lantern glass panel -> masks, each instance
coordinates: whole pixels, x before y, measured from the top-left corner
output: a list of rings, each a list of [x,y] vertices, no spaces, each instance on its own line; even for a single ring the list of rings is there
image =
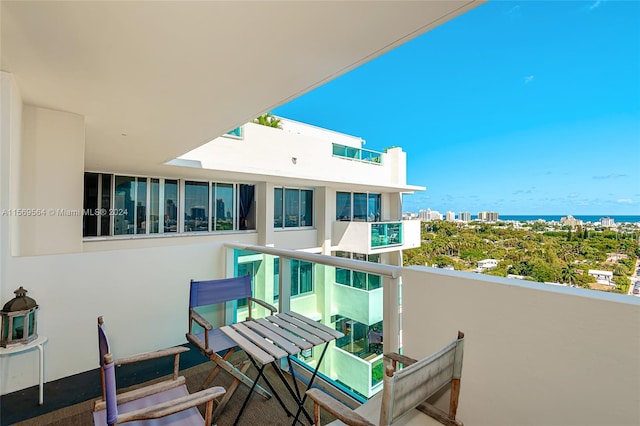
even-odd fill
[[[22,339],[24,335],[24,316],[15,316],[13,322],[13,331],[12,338],[13,340]]]

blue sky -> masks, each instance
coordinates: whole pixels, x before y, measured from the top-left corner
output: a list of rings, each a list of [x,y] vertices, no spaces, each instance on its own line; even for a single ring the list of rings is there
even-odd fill
[[[423,209],[479,212],[489,209],[503,214],[640,215],[640,1],[491,1],[433,30],[273,111],[277,115],[365,138],[366,148],[378,151],[390,146],[401,146],[407,153],[407,183],[427,187],[427,191],[404,197],[403,210],[416,212]]]

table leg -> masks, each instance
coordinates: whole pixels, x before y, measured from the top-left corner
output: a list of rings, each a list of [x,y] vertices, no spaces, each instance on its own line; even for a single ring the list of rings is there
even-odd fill
[[[311,389],[312,386],[324,356],[328,347],[328,342],[326,342],[321,355],[319,359],[316,367],[311,377],[307,386],[307,390]],[[306,391],[302,399],[299,403],[299,407],[296,413],[292,426],[294,426],[299,422],[298,418],[301,412],[308,418],[310,417],[305,408],[304,407],[304,403],[307,397]]]
[[[43,386],[44,354],[44,349],[42,344],[37,345],[37,346],[39,353],[39,405],[43,405]]]

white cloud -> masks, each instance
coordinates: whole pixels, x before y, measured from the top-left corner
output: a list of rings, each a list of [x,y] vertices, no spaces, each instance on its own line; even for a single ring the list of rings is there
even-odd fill
[[[589,10],[593,10],[597,8],[601,5],[602,1],[603,0],[596,0],[593,4],[589,6]]]
[[[535,76],[533,75],[528,75],[530,76],[526,76],[524,79],[525,84],[527,84],[534,80]]]
[[[625,204],[634,204],[634,201],[631,199],[619,199],[615,201],[618,203]]]
[[[610,173],[612,174],[604,175],[593,176],[593,179],[615,179],[624,177],[628,176],[625,174],[620,174]]]
[[[516,13],[520,8],[520,6],[518,4],[507,11],[506,14],[510,15]]]

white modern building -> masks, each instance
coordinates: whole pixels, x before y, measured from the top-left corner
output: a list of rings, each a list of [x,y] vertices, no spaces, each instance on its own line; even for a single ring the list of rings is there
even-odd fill
[[[428,208],[428,209],[419,211],[419,217],[421,221],[425,221],[442,220],[443,216],[440,212],[436,210],[432,210]]]
[[[615,284],[613,282],[613,272],[609,271],[599,270],[592,270],[588,270],[588,275],[593,276],[598,284],[613,286],[615,287]]]
[[[575,218],[571,215],[567,215],[569,216],[563,217],[559,220],[561,225],[570,226],[573,228],[575,228],[583,225],[583,221]]]
[[[460,212],[458,215],[458,219],[463,222],[470,222],[471,220],[471,213],[469,212]]]
[[[478,213],[478,219],[479,221],[490,222],[497,222],[499,218],[499,216],[498,212],[482,211]]]
[[[613,218],[607,217],[603,217],[601,218],[600,219],[600,225],[603,227],[614,227],[615,225],[615,221]]]
[[[498,266],[498,260],[494,259],[485,259],[477,262],[477,271],[480,272],[487,270],[494,269]]]
[[[446,221],[454,221],[456,220],[456,216],[455,212],[451,211],[447,211],[446,214]]]
[[[448,342],[461,330],[465,331],[465,360],[458,417],[468,424],[639,425],[637,401],[640,299],[631,297],[401,264],[401,250],[411,245],[412,225],[401,220],[401,193],[422,189],[404,182],[405,153],[399,148],[372,154],[348,136],[335,141],[244,123],[482,4],[476,0],[415,2],[1,2],[0,149],[0,210],[11,212],[0,217],[0,301],[12,299],[14,290],[22,284],[39,305],[38,333],[46,337],[44,377],[46,383],[97,368],[96,316],[105,315],[116,358],[185,343],[189,279],[222,278],[245,272],[254,273],[257,296],[277,300],[279,310],[297,309],[326,323],[359,329],[352,339],[336,343],[327,360],[328,374],[364,395],[376,386],[378,367],[358,352],[370,350],[359,337],[382,320],[383,352],[398,351],[420,359]],[[2,395],[38,384],[37,351],[0,358],[0,391]],[[85,205],[106,210],[107,216],[79,215]],[[256,40],[266,40],[278,49],[256,50]],[[208,150],[213,156],[191,156],[194,149]],[[242,131],[218,137],[240,126]]]

